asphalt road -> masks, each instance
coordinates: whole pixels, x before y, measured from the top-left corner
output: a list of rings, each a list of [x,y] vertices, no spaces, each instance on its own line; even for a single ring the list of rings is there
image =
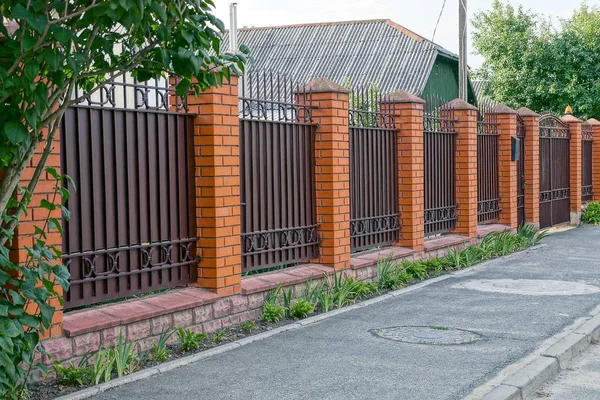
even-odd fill
[[[461,399],[507,366],[533,352],[541,343],[578,319],[587,315],[600,303],[600,282],[598,244],[600,240],[600,229],[587,226],[554,234],[545,240],[545,245],[487,263],[462,276],[455,276],[398,297],[332,317],[319,323],[272,337],[161,375],[126,385],[96,396],[95,400],[138,399],[152,400],[199,399],[324,399]],[[482,340],[458,345],[414,344],[385,339],[373,334],[373,330],[395,326],[411,326],[436,327],[433,337],[431,330],[412,336],[422,339],[444,337],[456,332],[445,328],[463,329],[481,335]],[[552,290],[568,290],[571,285],[588,284],[579,295],[552,295]],[[501,279],[498,291],[485,291],[485,287]],[[530,288],[526,280],[542,280]],[[515,282],[516,289],[505,288]]]

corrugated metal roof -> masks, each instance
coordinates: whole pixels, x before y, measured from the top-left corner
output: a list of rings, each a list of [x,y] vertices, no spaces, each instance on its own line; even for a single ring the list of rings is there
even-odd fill
[[[353,87],[361,87],[376,83],[379,90],[386,92],[402,89],[419,96],[424,88],[436,58],[440,53],[447,57],[456,58],[454,54],[436,44],[389,20],[368,20],[362,21],[341,22],[257,28],[238,29],[238,43],[249,47],[254,61],[253,70],[278,72],[300,82],[306,82],[315,77],[325,77],[339,84],[348,79]],[[228,47],[227,34],[222,48]]]
[[[489,95],[489,82],[485,80],[473,80],[472,84],[476,99],[478,105],[488,108],[493,108],[497,104]]]

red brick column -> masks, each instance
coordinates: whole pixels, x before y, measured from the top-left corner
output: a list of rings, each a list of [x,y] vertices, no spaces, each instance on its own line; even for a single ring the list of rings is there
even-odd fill
[[[196,285],[206,288],[224,296],[241,292],[241,252],[239,148],[238,77],[232,76],[230,81],[222,86],[201,92],[197,97],[191,93],[187,98],[188,111],[197,115],[194,119],[194,137],[193,141],[195,165],[194,175],[197,234],[199,238],[198,247],[201,259],[198,269]]]
[[[31,202],[27,208],[27,214],[22,216],[19,224],[14,233],[14,238],[10,246],[10,253],[11,261],[24,265],[28,260],[28,253],[25,247],[33,247],[37,237],[41,239],[49,246],[54,246],[60,251],[62,247],[62,239],[58,230],[46,227],[45,231],[46,237],[42,238],[39,234],[35,234],[36,227],[43,229],[47,218],[52,217],[62,220],[60,208],[50,211],[40,206],[43,199],[58,205],[61,201],[61,197],[56,194],[55,189],[58,182],[51,176],[47,172],[43,171],[31,198]],[[63,307],[60,303],[58,297],[54,297],[48,300],[48,304],[54,307],[56,311],[53,317],[52,324],[49,331],[44,332],[42,339],[62,335]],[[45,143],[41,143],[38,147],[29,165],[24,169],[19,185],[27,187],[42,156]],[[46,167],[53,168],[61,174],[59,133],[57,130],[51,152],[47,160]],[[63,291],[59,284],[55,286],[59,296],[63,296]],[[30,313],[35,313],[39,311],[32,305],[28,311]]]
[[[593,201],[596,202],[600,201],[600,121],[594,118],[587,120],[587,123],[592,126],[593,137],[592,152],[592,185]]]
[[[571,114],[567,114],[561,119],[568,124],[570,132],[570,193],[571,215],[571,225],[578,225],[581,219],[582,197],[582,121]]]
[[[525,163],[525,216],[526,222],[539,227],[540,218],[539,213],[539,194],[540,190],[539,169],[539,115],[524,107],[517,110],[518,114],[522,117],[525,124],[525,137],[524,141]]]
[[[513,229],[518,227],[517,198],[517,163],[512,160],[512,138],[516,136],[517,121],[516,118],[516,111],[504,105],[500,104],[493,108],[492,113],[497,115],[497,119],[499,132],[498,142],[499,188],[501,213],[500,211],[499,223],[506,225]]]
[[[477,108],[459,99],[455,99],[442,108],[453,110],[454,119],[457,120],[456,127],[458,133],[457,138],[456,171],[457,220],[455,233],[472,238],[477,237],[477,128]]]
[[[304,89],[298,94],[299,99],[303,95],[312,96],[312,103],[315,107],[312,112],[314,122],[319,123],[315,137],[315,161],[316,207],[318,230],[320,241],[319,257],[316,261],[339,270],[349,268],[350,264],[350,185],[349,162],[349,120],[348,116],[349,98],[349,91],[325,78],[316,78],[305,85]]]
[[[391,93],[385,98],[385,102],[391,103],[391,110],[394,116],[397,130],[398,158],[398,200],[401,223],[399,245],[411,248],[416,251],[422,251],[424,240],[424,176],[423,131],[423,100],[404,91],[400,90]]]

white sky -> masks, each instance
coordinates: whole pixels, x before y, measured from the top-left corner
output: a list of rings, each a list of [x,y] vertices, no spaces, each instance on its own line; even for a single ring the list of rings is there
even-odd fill
[[[444,0],[265,0],[238,0],[238,27],[267,26],[322,22],[369,19],[390,19],[430,40]],[[522,4],[537,13],[544,14],[555,19],[569,17],[582,1],[590,5],[600,5],[600,0],[509,0],[514,5]],[[458,0],[447,0],[434,42],[457,54],[458,50]],[[216,6],[216,15],[229,27],[229,4],[233,0],[213,0]],[[468,0],[469,20],[475,12],[490,8],[493,0]],[[481,62],[480,58],[472,55],[471,45],[469,41],[469,66],[478,67]]]

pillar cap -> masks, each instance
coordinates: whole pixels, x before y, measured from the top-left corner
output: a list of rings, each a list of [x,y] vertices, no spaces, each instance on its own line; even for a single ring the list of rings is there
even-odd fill
[[[568,115],[565,115],[561,118],[563,122],[571,123],[570,122],[582,123],[582,121],[578,118],[571,114],[566,114]]]
[[[418,103],[422,104],[426,103],[426,101],[417,96],[414,95],[404,90],[395,90],[386,95],[382,99],[382,103]]]
[[[444,109],[465,110],[472,110],[476,111],[479,109],[473,105],[468,103],[461,99],[457,98],[441,107]]]
[[[586,120],[586,124],[594,126],[596,126],[600,125],[600,121],[594,118],[593,118]]]
[[[517,114],[517,111],[503,104],[497,104],[491,109],[490,113],[493,114]]]
[[[339,85],[324,77],[320,77],[311,80],[303,86],[302,90],[307,92],[318,93],[332,92],[339,93],[350,93],[350,90]]]
[[[518,115],[519,115],[522,117],[539,117],[540,115],[538,114],[526,107],[522,107],[517,110],[516,110]]]

